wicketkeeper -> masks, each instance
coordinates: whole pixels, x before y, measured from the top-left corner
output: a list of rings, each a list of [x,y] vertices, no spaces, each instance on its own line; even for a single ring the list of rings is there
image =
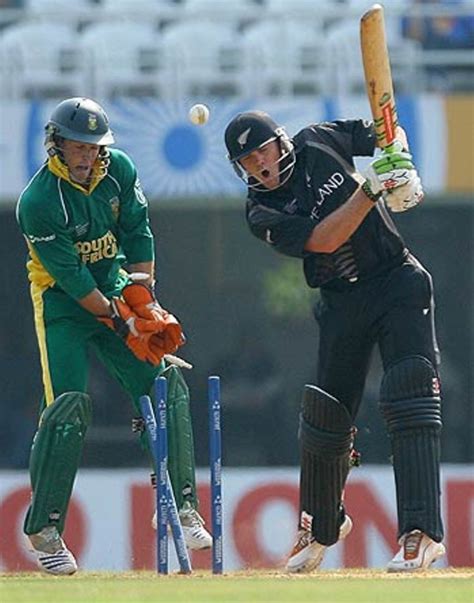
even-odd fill
[[[208,548],[212,541],[197,511],[193,438],[188,388],[177,366],[166,366],[164,356],[175,352],[185,341],[179,321],[160,306],[154,295],[154,238],[149,224],[147,200],[141,188],[136,169],[130,158],[120,150],[108,149],[115,142],[106,114],[101,106],[87,97],[63,100],[54,110],[46,127],[45,145],[49,157],[21,194],[17,208],[18,222],[27,242],[29,254],[28,269],[44,389],[39,426],[33,442],[30,463],[32,498],[24,525],[29,547],[41,569],[54,574],[73,574],[77,569],[76,561],[61,538],[86,432],[91,420],[92,404],[87,391],[88,353],[92,351],[130,396],[136,411],[140,415],[139,396],[150,393],[155,378],[165,370],[169,384],[168,413],[171,477],[188,548]]]
[[[441,400],[438,370],[439,355],[435,335],[432,279],[429,273],[407,249],[386,208],[399,213],[416,206],[424,196],[403,129],[398,129],[398,141],[372,161],[364,175],[356,172],[353,157],[375,155],[376,139],[373,125],[361,119],[312,124],[298,132],[293,139],[264,112],[254,111],[237,115],[226,128],[225,140],[231,165],[248,186],[246,216],[251,232],[276,251],[302,260],[308,286],[320,289],[320,300],[314,311],[320,330],[318,369],[318,386],[308,385],[304,388],[299,435],[301,447],[300,506],[299,534],[286,566],[289,572],[308,572],[320,566],[326,548],[349,534],[353,522],[343,509],[343,495],[353,443],[353,425],[360,405],[373,347],[378,344],[385,371],[380,390],[380,405],[391,440],[397,497],[399,551],[388,566],[389,571],[408,571],[426,568],[445,553],[440,508],[440,465]]]

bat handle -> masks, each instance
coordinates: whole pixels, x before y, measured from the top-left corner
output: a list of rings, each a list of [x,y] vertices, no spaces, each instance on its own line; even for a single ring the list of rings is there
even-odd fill
[[[401,140],[397,138],[383,149],[386,152],[391,153],[396,152],[400,152],[404,150],[404,146]]]

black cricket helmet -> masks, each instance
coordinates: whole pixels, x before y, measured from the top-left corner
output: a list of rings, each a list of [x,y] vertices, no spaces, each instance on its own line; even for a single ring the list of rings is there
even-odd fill
[[[59,138],[103,146],[109,145],[115,142],[113,134],[109,126],[109,121],[106,113],[102,107],[92,99],[81,97],[74,97],[63,101],[56,106],[45,128],[46,134],[45,145],[49,155],[57,154],[58,140]]]
[[[239,162],[242,158],[273,141],[279,141],[281,154],[278,162],[279,166],[280,186],[287,182],[293,172],[296,159],[293,145],[284,128],[280,126],[266,113],[262,111],[249,111],[235,116],[228,125],[225,131],[225,142],[228,153],[228,158],[237,174],[247,185],[248,187],[261,192],[270,191],[254,178],[249,175]]]

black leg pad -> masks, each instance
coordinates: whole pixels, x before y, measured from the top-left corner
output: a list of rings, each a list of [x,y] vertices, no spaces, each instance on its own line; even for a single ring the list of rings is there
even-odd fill
[[[349,461],[353,440],[352,422],[349,412],[338,400],[317,387],[312,385],[306,385],[303,395],[299,435],[301,447],[300,505],[305,527],[310,520],[313,534],[317,541],[328,546],[337,542],[339,535],[339,528],[344,518],[342,502],[342,494],[349,470]]]
[[[380,407],[387,424],[391,442],[397,494],[397,505],[399,525],[399,536],[414,529],[419,529],[438,542],[444,537],[440,509],[440,434],[442,426],[440,392],[437,372],[429,360],[420,356],[413,356],[402,359],[388,368],[382,382]]]

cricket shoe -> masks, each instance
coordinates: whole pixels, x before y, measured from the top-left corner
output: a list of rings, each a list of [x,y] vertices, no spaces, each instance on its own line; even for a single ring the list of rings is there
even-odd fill
[[[183,531],[183,533],[187,548],[191,550],[200,550],[207,549],[212,547],[212,537],[204,526],[204,521],[200,515],[192,506],[189,502],[185,502],[179,512],[179,516]],[[152,521],[152,525],[155,530],[157,529],[157,512],[155,511]]]
[[[75,573],[78,568],[75,558],[67,548],[64,542],[60,536],[55,526],[47,526],[38,533],[26,536],[28,549],[35,559],[37,566],[41,569],[49,573],[57,575],[70,575]]]
[[[387,566],[387,572],[410,572],[427,569],[438,559],[442,557],[446,552],[445,547],[442,543],[434,541],[420,530],[414,530],[400,537],[399,543],[401,547],[399,551]]]
[[[316,541],[310,529],[300,529],[297,538],[296,542],[291,552],[285,567],[286,571],[290,573],[308,573],[318,568],[322,561],[325,551],[328,547]],[[338,541],[343,539],[350,533],[353,524],[351,518],[345,514],[345,518],[340,528]]]

